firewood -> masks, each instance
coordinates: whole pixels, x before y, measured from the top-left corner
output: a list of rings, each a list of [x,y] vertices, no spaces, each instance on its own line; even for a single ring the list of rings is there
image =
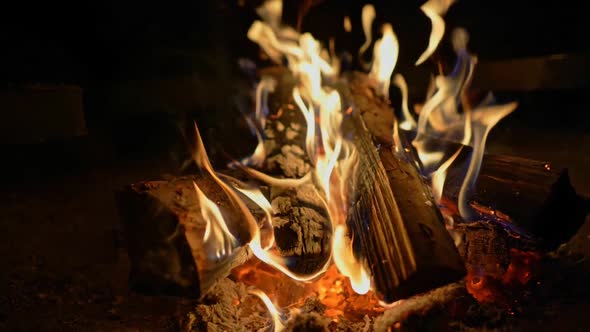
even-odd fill
[[[317,192],[311,184],[292,188],[287,188],[276,186],[270,186],[270,196],[273,209],[273,223],[275,234],[275,243],[280,255],[288,259],[289,263],[288,268],[294,272],[304,274],[310,274],[323,268],[330,257],[331,243],[331,229],[328,213]],[[301,178],[311,171],[312,167],[305,152],[305,120],[301,113],[296,107],[292,97],[292,93],[295,81],[284,69],[275,68],[269,72],[268,68],[265,73],[274,77],[277,81],[277,86],[274,93],[269,96],[269,106],[271,113],[267,120],[265,130],[265,145],[268,155],[261,171],[279,178]]]
[[[571,238],[583,224],[586,216],[590,211],[589,201],[577,194],[569,179],[568,170],[548,162],[540,161],[505,155],[486,154],[483,158],[474,196],[469,198],[483,214],[491,212],[504,217],[509,224],[539,239],[546,250],[553,250]],[[444,196],[456,201],[459,193],[472,148],[466,146],[449,169],[444,189]]]
[[[396,300],[409,297],[458,280],[465,275],[465,267],[450,236],[445,228],[441,214],[428,188],[419,173],[412,155],[408,153],[401,147],[396,151],[393,139],[393,111],[385,101],[377,95],[366,75],[355,72],[341,90],[344,96],[350,98],[360,115],[354,112],[348,121],[352,121],[353,140],[360,157],[356,203],[349,215],[349,224],[354,239],[358,239],[362,255],[366,259],[373,278],[375,291],[389,304]]]
[[[141,293],[153,295],[175,295],[199,298],[218,280],[228,275],[232,268],[246,261],[251,255],[249,250],[243,246],[249,240],[248,236],[240,225],[241,217],[233,215],[226,196],[213,180],[203,176],[177,178],[170,181],[147,181],[130,185],[117,193],[117,200],[131,265],[129,280],[130,288]],[[193,180],[206,195],[230,216],[233,221],[232,230],[242,246],[238,247],[229,255],[218,260],[209,258],[210,253],[206,251],[203,239],[207,223],[201,216],[199,203],[193,184]]]

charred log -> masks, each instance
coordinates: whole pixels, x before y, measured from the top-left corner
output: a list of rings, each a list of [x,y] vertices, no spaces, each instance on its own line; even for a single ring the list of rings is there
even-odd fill
[[[280,254],[290,262],[289,269],[295,272],[305,274],[312,273],[322,268],[330,257],[331,239],[331,229],[327,211],[314,187],[310,184],[294,188],[285,188],[271,185],[270,192],[271,201],[273,208],[273,223],[275,234],[275,243]],[[305,121],[300,111],[296,109],[292,96],[292,92],[295,82],[292,76],[288,74],[283,70],[274,68],[264,73],[273,76],[277,81],[277,86],[274,93],[269,96],[269,108],[275,110],[267,119],[265,130],[265,146],[268,156],[262,169],[265,173],[284,178],[300,178],[312,170],[308,157],[305,152]]]
[[[362,256],[366,259],[374,281],[376,290],[387,303],[417,294],[456,281],[465,275],[465,267],[450,236],[445,228],[441,214],[433,200],[431,193],[419,173],[412,155],[408,153],[401,147],[396,150],[393,140],[393,112],[388,104],[376,94],[374,88],[365,75],[355,72],[343,90],[344,95],[351,99],[359,113],[350,117],[354,143],[360,155],[359,173],[357,179],[356,202],[349,216],[349,222],[354,238],[359,240]]]
[[[588,200],[578,195],[571,183],[567,170],[547,162],[534,160],[511,156],[486,154],[483,159],[474,196],[470,198],[473,207],[483,216],[491,212],[507,222],[509,227],[515,227],[541,240],[546,250],[553,250],[563,243],[568,241],[584,223],[586,215],[590,212],[590,205]],[[462,182],[471,154],[471,147],[466,146],[449,170],[444,189],[444,196],[456,201],[459,195]]]
[[[121,220],[124,230],[131,267],[129,278],[130,288],[141,293],[155,295],[176,295],[194,297],[200,297],[218,280],[228,275],[232,268],[244,262],[251,256],[249,250],[242,246],[238,247],[229,255],[220,259],[211,259],[211,253],[206,250],[203,239],[207,223],[201,216],[199,202],[193,184],[194,180],[206,195],[222,209],[226,209],[234,223],[235,234],[241,244],[247,243],[249,235],[240,226],[241,220],[240,216],[232,216],[227,197],[212,179],[204,177],[184,177],[168,181],[147,181],[131,185],[117,193],[117,199]]]

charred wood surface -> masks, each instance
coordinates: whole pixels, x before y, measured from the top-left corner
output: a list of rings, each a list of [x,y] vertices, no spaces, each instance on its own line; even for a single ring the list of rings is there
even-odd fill
[[[280,254],[289,260],[289,269],[298,273],[312,273],[322,268],[330,257],[331,243],[331,228],[328,213],[317,192],[311,184],[293,188],[285,188],[277,186],[271,186],[270,191],[271,202],[273,209],[273,223],[275,234],[275,242]],[[305,151],[305,138],[306,124],[301,112],[297,109],[292,97],[292,93],[295,82],[292,76],[282,70],[266,72],[277,80],[277,86],[274,93],[269,95],[269,108],[271,112],[267,120],[265,130],[265,147],[268,154],[267,159],[261,170],[280,178],[301,178],[311,171],[312,166]]]
[[[203,239],[207,222],[201,217],[200,204],[193,185],[193,180],[201,189],[233,222],[229,226],[240,243],[247,243],[249,234],[241,226],[241,217],[233,215],[226,196],[213,180],[206,177],[183,177],[168,181],[146,181],[128,186],[117,193],[117,201],[131,265],[129,280],[130,288],[141,293],[159,295],[177,295],[195,297],[200,297],[218,280],[228,275],[232,268],[246,261],[250,256],[250,251],[241,245],[229,255],[220,259],[211,258],[211,252],[207,252]]]
[[[533,236],[540,239],[546,249],[553,250],[563,243],[568,241],[584,223],[586,215],[590,212],[590,205],[588,199],[579,196],[572,185],[567,170],[547,162],[534,160],[511,156],[486,154],[483,158],[474,196],[469,198],[475,208],[481,210],[479,214],[491,212],[502,217],[511,225],[521,229]],[[454,201],[458,198],[462,182],[471,154],[471,147],[466,146],[449,170],[444,189],[444,195]]]
[[[355,73],[349,79],[346,96],[350,98],[360,114],[351,118],[354,135],[354,142],[360,155],[360,161],[356,204],[351,212],[349,222],[352,229],[354,238],[358,238],[363,256],[367,259],[377,291],[387,303],[423,292],[436,287],[456,281],[464,276],[465,268],[455,246],[444,225],[442,216],[420,174],[411,154],[405,152],[402,146],[397,152],[393,140],[393,111],[388,103],[375,94],[374,89],[365,74]]]

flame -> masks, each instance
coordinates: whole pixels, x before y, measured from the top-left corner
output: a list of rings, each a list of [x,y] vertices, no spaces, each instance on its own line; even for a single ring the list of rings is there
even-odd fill
[[[391,24],[387,23],[382,26],[383,37],[375,42],[373,64],[369,75],[378,82],[382,94],[387,99],[389,95],[389,87],[392,74],[396,64],[399,52],[399,46],[398,41]]]
[[[352,30],[352,25],[351,20],[349,16],[345,16],[343,22],[343,26],[345,31],[347,32],[351,32]]]
[[[481,106],[472,112],[472,128],[473,150],[468,170],[460,190],[458,203],[460,214],[464,220],[471,220],[475,218],[476,214],[472,209],[468,202],[468,198],[472,196],[475,188],[485,148],[487,137],[492,128],[503,118],[514,111],[518,105],[515,101],[504,105]]]
[[[256,9],[257,14],[275,30],[277,30],[280,28],[282,16],[283,8],[283,0],[266,0],[261,6]]]
[[[445,14],[449,8],[454,2],[454,0],[429,0],[421,6],[421,9],[427,17],[431,20],[432,28],[428,45],[426,49],[415,63],[416,66],[419,65],[429,58],[436,49],[441,40],[444,35],[445,29],[445,24],[443,19],[441,16]]]
[[[264,143],[264,130],[266,123],[266,118],[268,115],[268,92],[274,92],[276,85],[276,81],[271,77],[266,77],[265,75],[257,86],[256,91],[256,105],[255,114],[256,124],[249,125],[254,128],[258,142],[255,150],[252,155],[242,160],[242,164],[247,165],[251,165],[257,167],[261,167],[266,157],[266,149]],[[246,119],[251,119],[247,117]]]
[[[263,292],[257,289],[249,290],[249,293],[258,297],[265,305],[271,316],[273,323],[273,332],[279,332],[285,330],[285,325],[281,317],[281,313],[267,295]]]
[[[349,278],[353,290],[358,294],[365,294],[371,289],[371,281],[368,273],[362,265],[354,257],[352,246],[352,242],[346,234],[346,227],[343,225],[339,225],[335,228],[333,244],[333,254],[334,262],[340,273]]]
[[[403,119],[399,125],[400,128],[406,130],[412,130],[416,128],[416,122],[411,114],[409,110],[408,103],[408,89],[407,84],[404,78],[401,74],[396,74],[393,79],[394,84],[400,89],[402,96],[402,103],[401,103]]]
[[[255,234],[259,228],[256,221],[245,204],[237,195],[232,188],[222,180],[214,170],[208,157],[198,128],[195,122],[196,145],[193,157],[197,165],[198,166],[206,171],[221,188],[228,198],[231,205],[238,210],[243,217],[250,235]],[[210,224],[210,221],[206,222]]]
[[[271,204],[262,193],[259,189],[249,189],[235,188],[240,192],[246,196],[260,207],[262,208],[265,213],[266,218],[264,227],[266,227],[269,231],[269,238],[265,242],[267,244],[261,245],[263,250],[267,250],[271,248],[274,243],[275,238],[274,237],[273,227],[272,220],[272,208]]]
[[[446,177],[448,169],[459,155],[463,149],[462,145],[458,150],[437,169],[431,176],[433,197],[434,197],[436,203],[439,204],[441,200],[443,192]]]
[[[293,91],[293,97],[296,104],[299,108],[303,115],[306,123],[306,139],[305,137],[306,153],[311,160],[315,155],[315,115],[313,105],[306,106],[297,87],[295,87]],[[312,164],[314,161],[312,159]]]
[[[204,194],[195,182],[193,183],[200,206],[201,215],[206,222],[206,228],[203,239],[207,254],[211,256],[211,260],[217,260],[230,255],[237,244],[237,240],[228,228],[219,207]]]
[[[456,29],[453,34],[453,46],[457,54],[457,62],[452,72],[447,76],[439,75],[434,78],[434,89],[430,92],[431,96],[423,106],[419,116],[416,129],[417,133],[412,143],[417,151],[427,175],[441,163],[444,154],[439,151],[430,151],[426,148],[429,137],[439,137],[452,141],[460,141],[468,145],[471,137],[471,121],[467,118],[471,115],[468,108],[463,114],[459,113],[458,104],[470,84],[477,59],[466,50],[468,38],[467,33],[462,29]]]
[[[372,33],[371,28],[376,15],[375,9],[373,5],[369,4],[363,6],[361,15],[362,25],[363,30],[365,38],[365,42],[361,46],[359,50],[359,58],[362,58],[362,56],[369,47],[371,43],[372,39]]]

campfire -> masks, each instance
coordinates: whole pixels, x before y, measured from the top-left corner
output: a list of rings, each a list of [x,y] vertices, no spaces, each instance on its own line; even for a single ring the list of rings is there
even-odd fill
[[[350,27],[350,20],[344,21],[344,29],[362,28],[367,39],[359,50],[351,50],[365,71],[347,71],[347,59],[334,54],[334,39],[325,46],[310,33],[302,33],[282,22],[282,0],[267,0],[258,8],[259,20],[253,22],[246,36],[260,47],[266,65],[258,65],[252,109],[245,112],[245,119],[258,142],[251,155],[222,166],[212,166],[196,123],[193,157],[202,174],[169,180],[137,182],[119,193],[118,198],[132,264],[130,286],[142,293],[190,296],[200,301],[195,312],[185,318],[186,328],[222,331],[271,329],[275,331],[338,330],[384,331],[419,325],[416,317],[444,311],[445,322],[473,316],[472,307],[490,316],[488,304],[501,314],[517,315],[535,290],[542,286],[542,257],[569,239],[584,221],[585,201],[571,187],[566,171],[547,163],[510,156],[485,154],[486,138],[495,125],[518,108],[516,102],[497,104],[493,95],[469,90],[478,59],[468,49],[469,34],[461,28],[451,32],[455,60],[452,70],[437,72],[422,105],[408,105],[408,90],[404,77],[395,72],[400,45],[395,34],[395,22],[384,23],[375,41],[371,33],[374,19],[379,15],[370,4],[362,9],[362,27]],[[443,17],[453,1],[430,0],[420,8],[433,24],[426,51],[416,60],[417,67],[432,57],[446,32]],[[398,88],[402,100],[390,100],[389,91]],[[561,219],[559,230],[551,225]]]

